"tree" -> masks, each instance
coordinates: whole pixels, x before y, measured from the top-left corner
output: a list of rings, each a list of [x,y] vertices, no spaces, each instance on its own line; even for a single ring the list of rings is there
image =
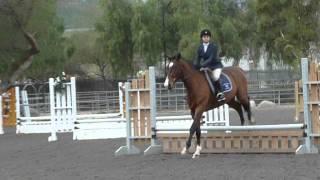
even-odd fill
[[[62,21],[56,17],[55,1],[53,0],[44,1],[28,0],[23,1],[19,0],[2,0],[0,8],[0,23],[2,28],[0,30],[0,63],[2,68],[0,70],[2,80],[7,81],[11,84],[19,78],[25,77],[29,77],[45,79],[63,69],[63,64],[66,58],[66,54],[65,41],[62,37],[63,29]]]
[[[106,81],[108,75],[112,75],[107,73],[110,69],[108,65],[108,61],[103,51],[103,43],[98,41],[98,36],[97,32],[93,31],[89,31],[87,32],[75,32],[70,35],[70,40],[74,45],[75,50],[73,55],[67,65],[67,68],[74,73],[84,77],[88,76],[88,70],[92,70],[87,67],[90,65],[94,65],[96,70],[90,71],[93,72],[95,77],[98,77]]]
[[[196,54],[196,50],[199,45],[200,40],[199,35],[199,31],[200,33],[201,29],[207,27],[207,26],[204,21],[203,5],[200,0],[194,1],[189,1],[179,0],[177,1],[173,1],[172,4],[173,9],[175,9],[174,17],[178,28],[179,28],[179,36],[181,37],[179,40],[179,50],[183,55],[186,59],[192,60],[194,59]]]
[[[242,15],[240,9],[237,5],[235,1],[231,0],[218,0],[214,1],[212,0],[207,3],[208,8],[207,23],[213,31],[213,37],[218,43],[221,48],[220,56],[224,56],[228,59],[233,58],[234,60],[234,65],[238,65],[241,57],[243,57],[246,48],[243,43],[244,37],[240,35],[244,30],[243,22],[241,20]]]
[[[114,77],[118,78],[121,77],[126,77],[127,74],[133,73],[133,38],[131,26],[132,17],[133,17],[132,3],[128,0],[119,0],[115,1],[111,0],[102,0],[101,3],[102,9],[104,10],[103,15],[99,22],[97,23],[96,28],[99,34],[100,42],[102,42],[104,52],[107,59],[111,67]]]
[[[161,28],[160,23],[161,21],[159,11],[155,9],[157,9],[158,4],[157,0],[151,0],[147,1],[137,0],[133,5],[133,17],[131,22],[132,34],[133,38],[134,50],[137,58],[142,59],[147,66],[152,65],[160,61],[161,56],[161,52],[163,52],[162,45],[161,34]]]
[[[1,15],[0,17],[2,21],[2,26],[7,28],[1,28],[1,54],[3,54],[1,57],[1,67],[3,80],[7,80],[11,84],[30,66],[33,60],[33,55],[38,54],[39,52],[39,48],[33,34],[26,30],[27,22],[31,15],[33,5],[33,1],[29,4],[30,6],[26,8],[21,10],[16,8],[25,5],[25,2],[15,1],[10,1],[6,0],[1,2],[0,11]],[[20,45],[22,42],[29,45],[31,48],[24,48]],[[17,33],[19,36],[5,35],[9,35],[3,31],[11,33]],[[21,16],[23,13],[25,17]]]
[[[306,57],[310,55],[311,44],[318,46],[319,38],[318,32],[319,20],[318,12],[320,3],[318,0],[292,0],[268,1],[258,0],[257,6],[258,26],[258,31],[264,44],[266,50],[268,54],[269,58],[277,61],[281,60],[292,65],[299,65],[299,61],[301,57]]]
[[[261,55],[261,51],[262,43],[259,34],[257,30],[258,25],[257,24],[257,15],[256,10],[257,0],[247,0],[246,5],[246,6],[241,12],[240,21],[242,22],[241,27],[242,25],[242,31],[240,35],[241,36],[243,41],[242,42],[248,53],[247,56],[248,60],[254,64],[254,67],[256,67],[258,62]]]
[[[64,19],[64,23],[65,29],[67,29],[88,28],[93,29],[97,19],[101,16],[101,12],[97,6],[98,6],[99,0],[56,0],[57,2],[57,14]]]
[[[228,59],[233,58],[236,66],[246,51],[246,47],[243,42],[246,37],[241,36],[243,35],[246,27],[241,19],[244,19],[244,15],[245,15],[233,0],[202,0],[188,1],[178,0],[172,2],[172,9],[174,9],[173,17],[179,32],[179,49],[187,59],[193,59],[196,53],[196,49],[200,41],[199,33],[201,30],[206,28],[211,29],[213,35],[212,40],[216,42],[220,47],[220,54]]]

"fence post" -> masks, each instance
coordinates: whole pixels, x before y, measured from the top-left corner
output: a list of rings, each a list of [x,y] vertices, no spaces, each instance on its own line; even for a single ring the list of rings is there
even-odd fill
[[[2,97],[0,94],[0,134],[4,134],[3,127],[3,116],[2,111],[3,107],[2,106]]]
[[[150,107],[151,107],[150,111],[151,115],[151,143],[149,147],[144,151],[144,155],[156,154],[160,154],[162,150],[162,146],[157,142],[156,131],[156,109],[157,111],[156,102],[156,87],[155,72],[154,67],[150,67],[149,69],[149,73],[150,95]]]
[[[132,137],[132,133],[131,132],[132,128],[131,125],[131,121],[130,100],[130,96],[129,92],[130,88],[130,83],[126,82],[125,85],[125,96],[126,114],[126,133],[127,131],[126,140],[126,145],[124,146],[122,146],[116,150],[115,155],[116,156],[131,154],[139,154],[140,152],[140,150],[133,145],[131,141],[134,140],[130,137]]]
[[[57,117],[56,118],[55,101],[55,95],[54,84],[54,80],[55,79],[51,78],[49,80],[49,88],[50,104],[50,113],[51,119],[50,117],[51,125],[51,135],[48,139],[49,142],[58,140],[57,139],[56,130],[57,129],[56,124],[55,122]]]
[[[68,110],[71,110],[71,119],[72,120],[68,119],[69,122],[68,122],[70,129],[72,126],[72,130],[73,132],[75,127],[75,123],[77,120],[77,104],[76,87],[76,81],[75,77],[71,77],[70,82],[71,83],[70,90],[72,91],[68,91],[71,95],[71,102],[69,102],[71,106],[71,109]],[[75,137],[75,133],[73,133],[73,139],[77,138]]]
[[[281,101],[280,103],[281,99],[280,101],[281,97],[280,99],[281,93],[279,89],[278,92],[278,105],[281,105]]]
[[[299,147],[296,152],[296,154],[307,154],[305,153],[311,154],[318,153],[318,150],[314,145],[312,141],[312,135],[311,137],[312,131],[312,125],[311,121],[312,121],[310,114],[309,97],[309,87],[308,89],[309,83],[309,72],[308,68],[309,68],[308,62],[308,58],[302,58],[301,61],[302,82],[303,86],[303,91],[304,111],[304,122],[306,126],[305,131],[305,133],[306,135],[304,144]]]
[[[123,92],[122,88],[123,84],[122,82],[119,82],[118,85],[119,101],[119,110],[121,111],[119,111],[121,115],[121,118],[124,118],[124,114],[123,103]]]
[[[15,89],[16,105],[15,103],[16,107],[16,132],[17,134],[20,133],[21,122],[20,121],[21,114],[20,110],[21,106],[20,101],[20,90],[19,86],[16,86]]]

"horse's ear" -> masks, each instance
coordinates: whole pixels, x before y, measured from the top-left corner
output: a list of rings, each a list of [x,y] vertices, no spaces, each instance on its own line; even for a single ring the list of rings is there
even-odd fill
[[[165,55],[165,57],[168,61],[169,60],[170,63],[173,59],[173,58],[167,55]]]
[[[176,56],[176,60],[180,60],[181,58],[181,53],[179,51]]]

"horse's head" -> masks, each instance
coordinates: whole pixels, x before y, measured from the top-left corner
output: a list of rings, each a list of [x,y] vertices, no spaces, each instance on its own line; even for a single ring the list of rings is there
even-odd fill
[[[167,75],[166,79],[164,83],[164,86],[170,90],[171,89],[175,86],[176,81],[177,81],[183,78],[183,69],[182,64],[180,60],[181,59],[181,55],[179,52],[178,54],[172,57],[168,57],[169,61],[169,63],[166,68],[167,68]]]

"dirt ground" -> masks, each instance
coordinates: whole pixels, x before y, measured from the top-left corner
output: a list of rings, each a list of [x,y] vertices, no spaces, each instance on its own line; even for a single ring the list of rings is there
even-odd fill
[[[316,180],[320,180],[320,155],[264,154],[203,154],[197,159],[191,159],[191,154],[184,156],[176,154],[163,154],[146,156],[140,155],[135,155],[115,157],[114,152],[118,147],[125,144],[125,139],[73,141],[71,134],[61,134],[57,142],[47,142],[48,134],[16,135],[14,129],[6,129],[6,134],[0,136],[0,180],[165,180],[209,180]],[[258,124],[270,124],[293,123],[294,111],[294,107],[283,107],[267,108],[255,110],[255,116]],[[231,113],[232,124],[239,124],[238,117]]]

